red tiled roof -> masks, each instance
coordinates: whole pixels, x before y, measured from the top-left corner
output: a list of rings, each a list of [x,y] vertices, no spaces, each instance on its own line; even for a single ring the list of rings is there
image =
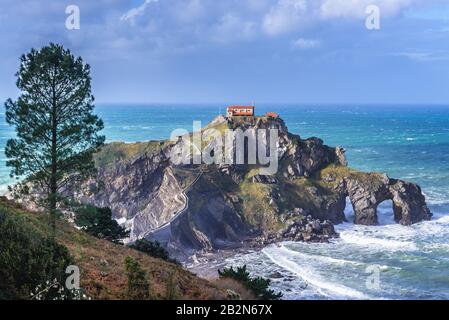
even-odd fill
[[[250,108],[254,109],[254,106],[229,106],[226,108],[230,109],[228,108],[237,109],[246,109]]]
[[[278,118],[279,116],[279,114],[274,112],[267,112],[266,115],[267,117]]]

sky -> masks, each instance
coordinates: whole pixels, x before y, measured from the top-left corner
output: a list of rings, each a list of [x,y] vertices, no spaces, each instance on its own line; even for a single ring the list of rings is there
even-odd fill
[[[95,0],[0,0],[0,101],[17,97],[19,92],[15,86],[15,74],[18,68],[19,56],[33,48],[37,49],[51,42],[62,44],[92,66],[93,93],[99,103],[213,103],[245,104],[253,101],[269,103],[334,104],[449,104],[449,0]],[[66,20],[72,21],[72,11],[65,13],[69,4],[79,7],[80,29],[66,28]],[[367,28],[366,24],[372,22],[372,5],[379,9],[380,29]]]

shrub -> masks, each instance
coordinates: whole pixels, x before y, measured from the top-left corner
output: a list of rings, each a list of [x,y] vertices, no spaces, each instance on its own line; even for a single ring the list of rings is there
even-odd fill
[[[228,268],[224,268],[223,271],[218,270],[219,276],[222,278],[230,278],[235,280],[241,283],[246,287],[252,291],[253,291],[255,295],[261,299],[266,300],[279,300],[282,296],[281,292],[276,293],[270,289],[269,290],[270,280],[259,277],[252,278],[247,270],[246,264],[242,267],[237,267],[235,271],[233,267]]]
[[[127,298],[134,300],[146,300],[150,298],[149,289],[149,284],[147,278],[146,272],[142,269],[139,263],[132,257],[128,256],[125,260],[125,268],[128,280],[127,287]]]
[[[49,300],[47,299],[56,300],[91,300],[91,298],[86,295],[83,289],[67,289],[64,285],[60,283],[55,278],[55,280],[44,283],[36,287],[33,291],[30,297],[31,300]]]
[[[90,234],[98,238],[107,240],[118,244],[122,244],[121,240],[129,236],[129,231],[119,225],[112,217],[112,212],[110,208],[99,208],[87,205],[76,209],[75,212],[75,223],[85,231]]]
[[[29,222],[24,218],[8,211],[8,210],[0,206],[0,299],[26,299],[30,298],[36,288],[46,283],[55,279],[61,283],[65,283],[65,271],[67,266],[72,264],[72,260],[66,247],[58,244],[53,238],[33,228]],[[53,299],[57,293],[57,289],[49,288],[42,297],[44,299]]]
[[[149,241],[145,239],[140,239],[129,245],[129,247],[139,251],[147,254],[153,257],[165,260],[166,261],[178,264],[180,263],[174,259],[170,258],[169,255],[168,251],[163,247],[161,245],[158,241]]]
[[[168,300],[175,300],[179,298],[178,293],[178,288],[177,284],[175,280],[175,275],[172,271],[172,273],[170,273],[169,277],[166,283],[165,289],[166,289],[165,299]]]

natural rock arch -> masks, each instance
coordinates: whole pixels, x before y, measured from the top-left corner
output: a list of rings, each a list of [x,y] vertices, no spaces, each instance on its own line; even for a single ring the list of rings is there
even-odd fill
[[[379,224],[390,224],[395,221],[394,220],[394,204],[392,200],[391,199],[387,199],[382,202],[379,203],[377,208],[377,212],[378,220]]]
[[[360,174],[355,177],[349,177],[345,178],[346,193],[349,197],[354,209],[355,219],[354,223],[365,225],[378,225],[378,219],[377,211],[379,204],[390,199],[393,203],[393,212],[395,221],[403,225],[409,225],[424,220],[430,220],[431,214],[426,205],[424,196],[422,194],[420,187],[415,184],[395,179],[391,179],[387,176],[383,174]]]

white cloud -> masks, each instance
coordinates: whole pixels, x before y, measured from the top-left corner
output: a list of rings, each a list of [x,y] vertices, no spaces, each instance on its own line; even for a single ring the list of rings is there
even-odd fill
[[[308,7],[308,3],[307,0],[279,0],[276,4],[271,7],[268,13],[264,16],[263,23],[263,28],[266,33],[270,35],[276,35],[284,33],[289,32],[297,28],[300,24],[305,19]]]
[[[202,0],[184,0],[173,3],[172,8],[174,16],[178,19],[179,22],[184,23],[189,23],[193,22],[198,19],[202,19],[207,14],[207,10]]]
[[[228,0],[224,1],[208,0],[142,0],[142,4],[129,10],[121,16],[120,20],[129,22],[133,26],[138,26],[140,30],[134,29],[132,33],[141,35],[145,34],[152,36],[151,39],[158,38],[161,42],[168,41],[175,46],[177,41],[184,43],[189,40],[191,46],[201,42],[210,41],[217,43],[228,43],[251,40],[266,36],[275,37],[294,33],[325,24],[330,20],[341,19],[363,19],[367,17],[366,10],[367,6],[374,4],[379,6],[381,10],[381,17],[391,17],[416,4],[426,4],[439,0]],[[299,41],[295,46],[297,49],[316,46],[319,44]],[[158,2],[157,10],[150,10],[151,4]]]
[[[301,50],[312,49],[317,48],[321,46],[321,41],[313,39],[308,39],[300,38],[291,42],[291,44],[292,48]]]
[[[390,17],[396,15],[405,9],[415,4],[422,3],[429,3],[433,0],[276,0],[270,7],[268,11],[263,18],[263,30],[270,35],[278,35],[297,30],[304,26],[321,23],[326,20],[331,19],[347,18],[352,19],[363,19],[367,17],[366,8],[371,5],[377,5],[380,9],[382,17]]]
[[[132,21],[138,16],[142,15],[145,11],[148,6],[152,3],[155,3],[159,1],[160,0],[145,0],[144,3],[143,3],[139,6],[131,9],[123,15],[120,18],[121,21]]]
[[[392,55],[397,56],[405,57],[411,60],[419,62],[440,61],[445,60],[449,60],[449,52],[447,51],[434,51],[436,52],[428,51],[412,51],[408,52],[401,52],[395,53]]]
[[[422,0],[321,0],[322,2],[320,9],[320,15],[324,18],[362,18],[366,17],[366,8],[371,5],[377,5],[380,9],[382,16],[392,16],[398,14],[403,9],[408,7],[413,4],[424,1]]]

